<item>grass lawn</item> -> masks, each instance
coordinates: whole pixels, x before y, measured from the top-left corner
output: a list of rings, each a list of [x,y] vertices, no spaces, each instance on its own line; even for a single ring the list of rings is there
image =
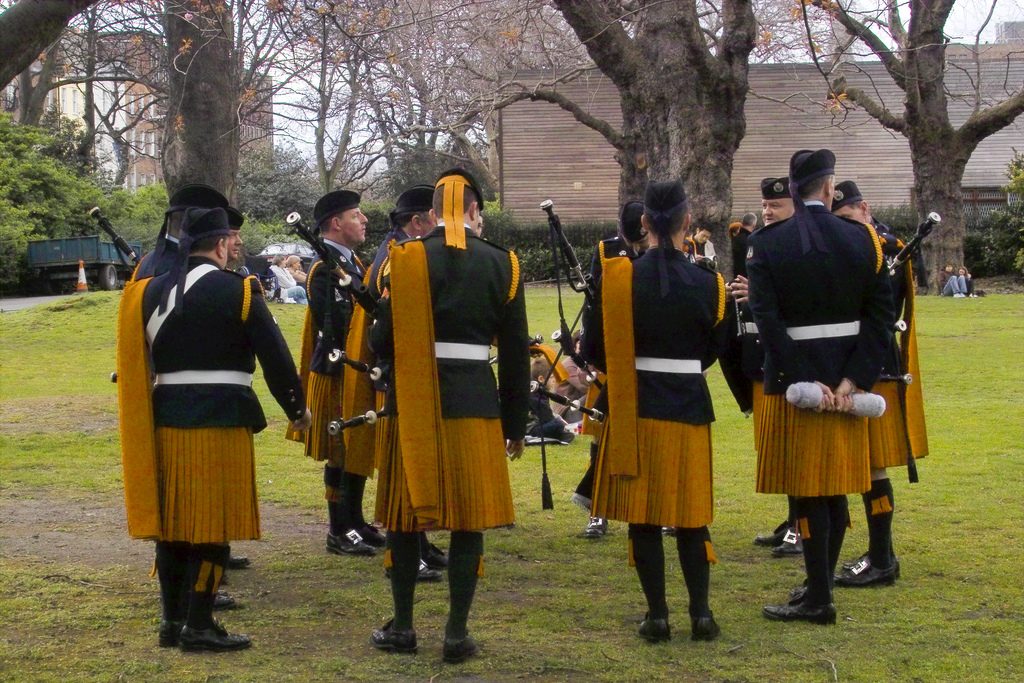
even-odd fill
[[[919,463],[921,484],[910,486],[902,469],[892,470],[896,508],[894,539],[903,577],[893,588],[837,591],[838,625],[831,627],[767,622],[759,615],[762,604],[781,600],[802,577],[799,560],[776,560],[750,542],[755,534],[773,527],[786,514],[783,498],[755,494],[751,423],[738,412],[717,369],[710,373],[718,419],[714,426],[716,520],[710,529],[720,563],[712,569],[711,603],[723,635],[713,643],[689,642],[685,590],[672,543],[665,542],[673,641],[650,647],[634,633],[646,607],[635,574],[627,565],[625,525],[613,523],[609,537],[595,542],[576,538],[587,518],[567,500],[588,462],[585,440],[547,453],[556,510],[541,511],[539,450],[533,449],[511,467],[518,526],[486,534],[486,574],[480,583],[470,626],[483,655],[456,668],[441,663],[446,585],[421,585],[417,592],[418,656],[377,654],[367,643],[370,631],[390,616],[390,597],[379,559],[338,558],[325,553],[321,470],[282,436],[285,421],[259,377],[256,383],[271,425],[255,439],[265,539],[234,549],[254,559],[253,569],[231,573],[229,589],[245,607],[221,616],[230,629],[253,635],[253,650],[228,655],[187,655],[155,647],[159,605],[150,544],[128,539],[124,528],[113,370],[114,324],[119,293],[92,293],[0,317],[0,680],[441,680],[450,678],[568,680],[1024,681],[1024,503],[1024,401],[1012,398],[1024,379],[1024,295],[957,300],[933,297],[920,299],[920,343],[931,455]],[[532,287],[527,293],[532,332],[549,336],[557,323],[554,291]],[[867,549],[860,497],[850,497],[855,527],[847,534],[846,558]],[[303,306],[274,306],[274,314],[296,351]],[[566,315],[575,315],[580,299],[566,301]],[[373,509],[370,482],[365,509]]]

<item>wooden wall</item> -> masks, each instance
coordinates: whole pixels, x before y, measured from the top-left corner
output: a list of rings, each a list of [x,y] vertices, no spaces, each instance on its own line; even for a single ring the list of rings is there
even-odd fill
[[[786,174],[790,155],[798,149],[828,147],[837,154],[837,180],[854,179],[874,207],[909,203],[912,178],[908,144],[902,136],[889,132],[861,111],[852,111],[841,121],[823,107],[828,86],[812,64],[753,65],[750,72],[751,92],[746,102],[747,133],[736,155],[733,176],[733,213],[737,216],[760,207],[759,182],[762,177]],[[524,101],[501,111],[502,202],[522,219],[544,219],[537,206],[545,199],[553,199],[563,220],[615,220],[619,171],[612,146],[598,133],[580,123],[555,104]],[[1024,152],[1024,116],[984,142],[975,151],[964,175],[963,187],[997,187],[1006,184],[1005,170],[1015,148]],[[558,88],[586,110],[617,127],[622,124],[616,87],[601,75],[590,75]],[[878,63],[868,62],[846,65],[848,83],[877,92],[892,112],[903,112],[902,95]],[[1018,54],[1012,61],[983,62],[982,80],[988,103],[1000,100],[1006,89],[1017,89],[1024,80],[1024,60]],[[973,75],[973,64],[959,62],[947,70],[947,83],[951,93],[965,95]],[[970,101],[952,99],[951,114],[954,126],[964,122],[972,109]],[[522,74],[522,81],[550,79],[551,73]]]

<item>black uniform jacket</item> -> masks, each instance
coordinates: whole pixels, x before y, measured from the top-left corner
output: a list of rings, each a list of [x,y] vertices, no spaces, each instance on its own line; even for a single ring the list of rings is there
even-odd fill
[[[524,294],[519,273],[513,274],[509,252],[467,232],[466,250],[446,248],[443,225],[421,238],[425,245],[436,341],[484,345],[496,342],[498,347],[498,384],[488,362],[454,359],[437,359],[442,417],[447,418],[474,417],[501,418],[505,439],[521,439],[525,435],[530,381],[527,323]],[[382,299],[371,335],[371,347],[391,367],[394,354],[392,317],[389,299]],[[394,391],[389,391],[388,406],[394,408]],[[508,301],[514,285],[516,295]]]
[[[605,258],[620,257],[627,257],[633,259],[637,258],[637,252],[619,235],[602,240],[598,244],[592,258],[590,271],[592,282],[595,283],[600,279],[602,271],[601,256],[603,250]]]
[[[271,392],[290,420],[299,419],[305,412],[305,400],[292,357],[281,333],[266,305],[259,283],[228,271],[218,270],[202,277],[191,287],[166,319],[150,346],[154,370],[157,375],[182,371],[210,371],[225,370],[253,373],[257,357]],[[159,378],[153,394],[154,420],[157,426],[186,427],[247,426],[258,432],[267,425],[264,414],[253,388],[239,384],[159,384]],[[143,320],[148,322],[159,306],[163,287],[170,273],[155,278],[146,290],[143,302]],[[244,289],[250,288],[250,302],[246,320],[242,321]],[[189,270],[201,264],[217,265],[207,258],[189,258]]]
[[[313,325],[316,336],[310,363],[311,371],[321,374],[334,376],[341,375],[343,367],[341,363],[331,363],[327,356],[335,349],[343,351],[353,312],[354,303],[351,294],[337,286],[338,280],[337,276],[331,273],[328,266],[317,258],[311,266],[311,275],[307,280],[307,292],[309,309],[313,319]],[[364,272],[354,261],[342,256],[339,250],[329,244],[327,246],[338,258],[344,271],[354,279],[361,280]]]
[[[382,295],[387,273],[384,266],[388,258],[390,243],[395,242],[400,242],[410,238],[402,229],[395,228],[386,234],[378,248],[370,268],[371,275],[368,285],[369,292],[373,298],[379,300]]]
[[[686,254],[674,249],[654,248],[633,260],[633,305],[635,357],[699,360],[703,370],[713,364],[725,343],[722,326],[716,324],[720,296],[717,275],[690,262]],[[711,399],[703,374],[683,374],[637,371],[638,417],[706,425],[715,419]],[[599,282],[595,306],[584,313],[583,354],[601,370],[605,369],[604,331],[602,323],[601,290],[603,283]],[[670,286],[668,294],[662,299],[659,276],[659,260],[664,257]]]
[[[852,380],[860,389],[869,390],[878,379],[888,347],[893,315],[891,292],[878,241],[871,229],[859,223],[834,216],[823,206],[808,206],[809,229],[828,251],[823,253],[813,250],[804,255],[796,217],[768,226],[751,235],[747,263],[750,285],[750,307],[765,351],[764,376],[766,394],[781,394],[793,382],[818,381],[831,387],[837,386],[844,377]],[[820,338],[794,341],[786,328],[860,322],[857,335]]]
[[[747,230],[740,228],[734,237],[732,237],[730,242],[734,276],[747,276],[746,265],[746,255],[748,247],[748,242],[750,234]]]
[[[135,271],[134,279],[139,280],[164,274],[170,271],[174,264],[178,259],[178,243],[169,239],[165,238],[164,249],[159,258],[156,257],[157,253],[155,249],[144,255]]]

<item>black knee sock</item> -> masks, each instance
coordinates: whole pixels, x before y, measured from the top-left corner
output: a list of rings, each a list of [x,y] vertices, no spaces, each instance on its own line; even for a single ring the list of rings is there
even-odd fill
[[[483,534],[479,532],[452,531],[451,536],[448,571],[450,599],[450,608],[445,637],[449,639],[461,639],[467,636],[467,622],[476,587],[481,558],[483,554]]]
[[[813,606],[821,606],[832,602],[831,593],[831,570],[829,552],[830,519],[828,498],[824,497],[796,498],[795,507],[797,528],[801,535],[807,580],[806,604]]]
[[[586,472],[576,488],[575,493],[588,499],[592,499],[593,489],[593,481],[595,472],[598,449],[598,445],[596,441],[591,443],[590,450],[590,462]]]
[[[160,587],[163,619],[169,621],[184,621],[187,611],[190,543],[158,541],[156,545],[156,566]]]
[[[352,528],[359,530],[367,524],[362,511],[365,487],[367,477],[346,472],[342,476],[342,498],[346,514]]]
[[[676,545],[689,597],[689,615],[694,619],[711,615],[708,599],[709,594],[710,564],[707,548],[710,543],[709,529],[705,526],[698,528],[676,528]]]
[[[200,630],[210,628],[213,622],[212,616],[213,604],[216,590],[219,585],[226,561],[227,546],[210,544],[193,545],[189,565],[189,580],[191,585],[188,604],[187,624],[190,628]]]
[[[886,478],[872,481],[871,489],[862,495],[867,521],[869,540],[869,546],[868,553],[872,566],[881,569],[888,569],[892,563],[892,525],[894,510],[893,491],[890,479]]]
[[[342,502],[342,478],[343,472],[342,468],[333,467],[325,464],[324,473],[325,495],[327,502],[329,521],[329,530],[332,535],[339,535],[348,530],[347,517]]]
[[[796,498],[792,496],[787,496],[788,510],[788,514],[787,518],[789,527],[795,527],[796,511]]]
[[[848,500],[846,496],[842,495],[827,497],[829,513],[829,578],[831,587],[836,568],[838,564],[846,531],[849,526],[850,521]]]
[[[631,543],[635,568],[648,604],[648,617],[654,619],[668,618],[668,610],[665,595],[665,580],[664,553],[661,528],[653,525],[629,524],[628,535]]]
[[[392,565],[390,571],[390,578],[394,607],[394,616],[393,629],[398,630],[408,630],[413,628],[413,611],[416,582],[420,559],[419,534],[412,532],[387,532],[387,546],[390,551]]]

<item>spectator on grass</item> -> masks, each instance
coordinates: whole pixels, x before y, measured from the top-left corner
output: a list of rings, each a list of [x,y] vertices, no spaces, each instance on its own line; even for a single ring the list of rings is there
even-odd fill
[[[715,248],[710,239],[711,235],[710,229],[703,227],[698,227],[695,232],[693,238],[695,251],[695,255],[699,258],[701,257],[706,260],[716,263],[716,255]]]
[[[574,433],[566,431],[567,423],[563,418],[554,414],[548,398],[543,392],[552,382],[551,377],[551,364],[544,358],[535,358],[531,364],[531,377],[536,383],[537,389],[531,392],[529,399],[530,421],[527,432],[529,436],[546,438],[568,443],[574,439]]]
[[[301,260],[299,256],[293,254],[293,255],[287,257],[284,263],[285,268],[294,279],[297,285],[305,286],[307,278],[307,274],[303,269]]]
[[[292,301],[302,304],[307,304],[307,297],[305,288],[297,284],[294,278],[283,265],[286,258],[282,253],[273,258],[273,264],[270,269],[277,279],[282,298],[287,302]]]
[[[954,270],[952,264],[947,264],[940,276],[940,294],[943,296],[951,296],[954,298],[965,298],[968,294],[968,289],[966,271],[965,267],[960,269],[960,274],[954,274]]]

